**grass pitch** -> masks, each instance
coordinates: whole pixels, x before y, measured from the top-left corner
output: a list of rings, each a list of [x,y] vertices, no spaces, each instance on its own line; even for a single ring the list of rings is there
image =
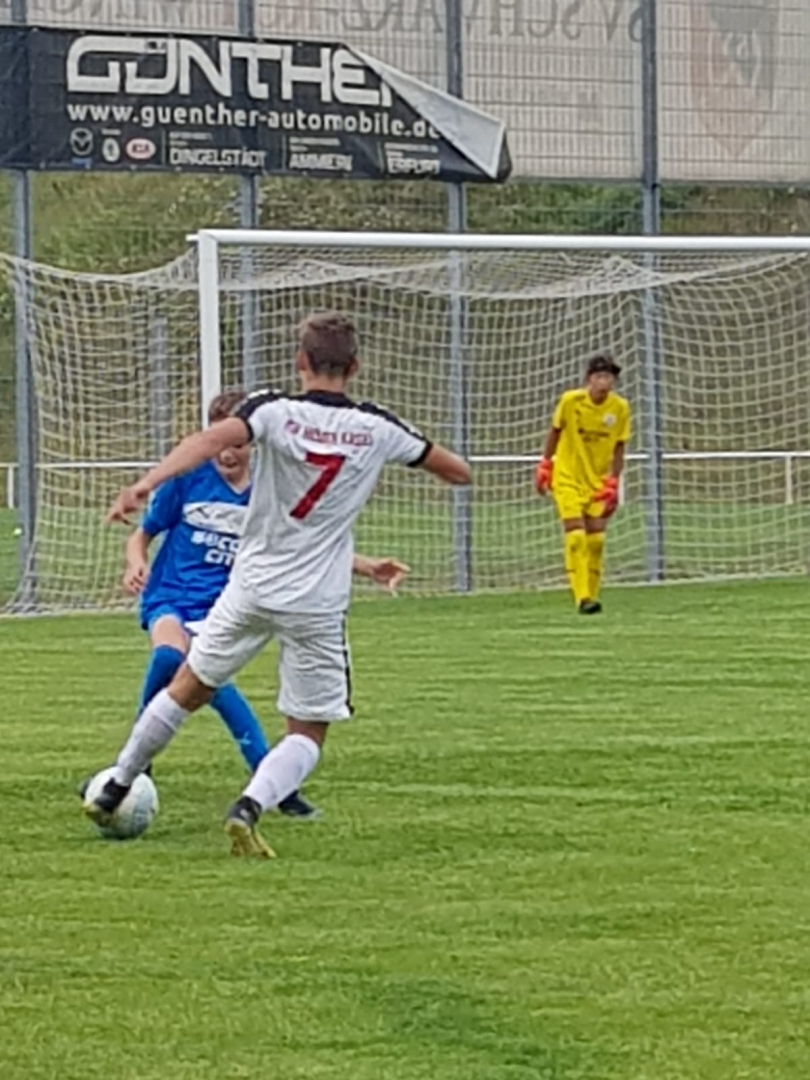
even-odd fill
[[[133,621],[124,617],[0,621],[2,769],[0,773],[0,1078],[12,1080],[561,1080],[805,1080],[810,1069],[808,862],[808,644],[810,585],[802,582],[608,591],[605,617],[578,620],[564,595],[359,602],[351,618],[358,717],[332,734],[323,763],[307,789],[326,814],[316,826],[274,821],[266,833],[281,857],[272,863],[242,863],[229,858],[220,818],[243,782],[240,759],[212,713],[192,721],[156,768],[163,811],[145,839],[129,844],[104,843],[81,817],[73,788],[86,771],[106,765],[127,729],[146,652]],[[275,735],[273,657],[265,655],[246,672],[242,682]]]

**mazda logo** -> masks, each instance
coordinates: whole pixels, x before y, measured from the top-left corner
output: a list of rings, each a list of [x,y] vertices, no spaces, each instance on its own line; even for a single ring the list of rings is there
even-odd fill
[[[70,133],[70,146],[74,155],[81,157],[86,157],[91,153],[93,146],[93,134],[89,129],[83,128],[75,128]]]

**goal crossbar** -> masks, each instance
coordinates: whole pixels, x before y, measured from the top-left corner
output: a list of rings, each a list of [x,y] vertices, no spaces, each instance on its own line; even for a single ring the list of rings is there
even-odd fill
[[[191,234],[187,238],[191,243],[204,244],[206,240],[216,245],[341,248],[370,249],[490,251],[494,250],[627,253],[797,253],[810,251],[810,237],[670,236],[624,236],[608,235],[428,233],[323,231],[312,230],[210,229]]]

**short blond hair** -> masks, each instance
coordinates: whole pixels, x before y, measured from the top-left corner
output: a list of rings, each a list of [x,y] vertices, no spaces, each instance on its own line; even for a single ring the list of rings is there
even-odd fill
[[[243,390],[239,388],[232,388],[224,391],[212,399],[208,408],[208,423],[214,423],[225,419],[231,416],[236,408],[246,398]]]

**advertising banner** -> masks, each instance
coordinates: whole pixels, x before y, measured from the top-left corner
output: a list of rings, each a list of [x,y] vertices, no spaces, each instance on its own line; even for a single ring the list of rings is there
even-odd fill
[[[496,182],[506,179],[511,167],[503,121],[363,52],[332,41],[253,40],[202,36],[145,36],[20,27],[0,27],[0,167],[46,169],[148,169],[387,179],[425,178],[446,181]]]

